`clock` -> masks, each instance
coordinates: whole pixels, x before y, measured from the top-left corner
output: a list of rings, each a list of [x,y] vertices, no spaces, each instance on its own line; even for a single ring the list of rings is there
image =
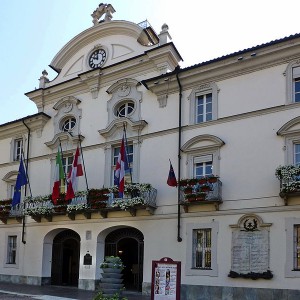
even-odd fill
[[[97,50],[93,51],[89,58],[89,66],[92,68],[96,68],[101,67],[104,63],[106,59],[106,54],[105,50],[101,49],[95,49]]]

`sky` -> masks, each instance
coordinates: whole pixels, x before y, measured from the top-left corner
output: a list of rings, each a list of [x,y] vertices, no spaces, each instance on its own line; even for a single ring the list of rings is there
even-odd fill
[[[124,20],[138,23],[147,19],[157,33],[161,31],[161,27],[165,22],[169,27],[169,32],[176,47],[183,59],[180,65],[185,67],[206,61],[241,50],[288,36],[300,32],[300,0],[254,0],[246,2],[238,0],[187,0],[183,1],[173,0],[112,0],[106,3],[112,4],[116,11],[113,15],[113,20]],[[44,69],[49,73],[49,80],[55,79],[55,72],[48,66],[56,54],[70,39],[93,25],[91,14],[101,2],[101,0],[52,0],[48,1],[34,0],[0,0],[0,76],[1,96],[0,125],[38,112],[35,104],[24,95],[38,87],[41,74]]]

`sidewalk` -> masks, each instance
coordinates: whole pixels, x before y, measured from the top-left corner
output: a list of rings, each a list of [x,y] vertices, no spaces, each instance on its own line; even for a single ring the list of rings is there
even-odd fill
[[[92,300],[95,296],[97,292],[95,291],[91,291],[81,290],[75,287],[51,286],[52,285],[42,286],[32,285],[16,284],[0,282],[0,299],[5,299],[7,298],[3,298],[3,294],[8,293],[9,297],[7,299],[26,299],[25,297],[31,297],[27,299],[52,300]],[[128,300],[150,300],[151,296],[145,296],[139,293],[130,292],[130,291],[123,292],[123,296],[128,298]],[[15,297],[11,296],[15,294]],[[20,296],[20,298],[17,297]]]

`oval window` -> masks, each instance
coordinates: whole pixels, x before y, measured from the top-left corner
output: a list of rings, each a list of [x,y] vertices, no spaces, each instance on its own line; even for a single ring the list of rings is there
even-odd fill
[[[115,113],[116,116],[119,117],[126,117],[133,113],[134,107],[134,102],[125,102],[118,106],[117,107]]]
[[[62,123],[61,127],[62,131],[67,132],[71,131],[75,126],[76,124],[76,119],[74,117],[70,117],[70,118],[65,119]]]

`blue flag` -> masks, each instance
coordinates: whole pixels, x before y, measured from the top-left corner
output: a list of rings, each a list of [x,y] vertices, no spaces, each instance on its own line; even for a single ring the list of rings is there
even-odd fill
[[[22,186],[27,184],[28,183],[26,174],[23,162],[21,157],[19,169],[17,177],[16,185],[15,186],[13,198],[12,202],[12,206],[14,206],[20,203],[21,195],[21,188]]]

